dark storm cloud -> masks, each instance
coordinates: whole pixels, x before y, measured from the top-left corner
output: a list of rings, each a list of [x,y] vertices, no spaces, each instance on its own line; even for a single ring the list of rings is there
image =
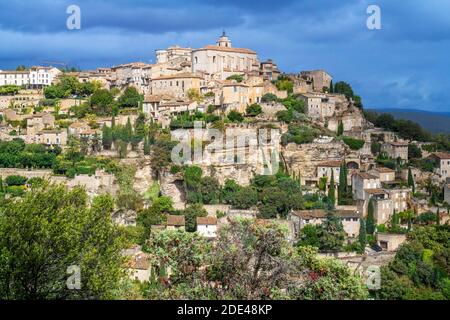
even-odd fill
[[[330,71],[337,80],[348,80],[363,97],[366,105],[372,107],[417,107],[440,110],[449,108],[450,94],[449,85],[450,63],[448,57],[450,50],[450,1],[392,0],[354,0],[346,1],[324,0],[220,0],[77,0],[12,0],[0,2],[0,69],[13,68],[19,64],[38,64],[45,60],[60,60],[86,69],[138,60],[150,62],[154,60],[154,50],[174,44],[197,47],[214,42],[221,31],[226,28],[235,46],[249,47],[258,51],[262,59],[270,57],[275,59],[284,71],[297,72],[302,69],[324,68]],[[369,4],[377,4],[381,7],[382,19],[382,30],[372,32],[366,28],[366,9]],[[82,30],[70,31],[66,30],[66,7],[72,4],[80,5],[82,14]]]

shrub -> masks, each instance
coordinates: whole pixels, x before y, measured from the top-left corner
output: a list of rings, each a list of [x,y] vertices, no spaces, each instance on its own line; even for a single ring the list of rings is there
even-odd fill
[[[14,175],[10,175],[12,176],[8,176],[5,180],[5,183],[9,186],[23,186],[27,182],[27,178],[22,176]]]
[[[278,101],[278,97],[274,94],[270,93],[267,93],[262,97],[261,102],[266,103],[274,102]]]
[[[246,109],[246,113],[248,116],[252,116],[254,117],[260,115],[262,113],[262,109],[260,105],[258,104],[251,104],[253,105],[249,105]]]
[[[352,150],[359,150],[364,146],[365,142],[364,140],[356,139],[349,137],[344,137],[343,139],[344,143],[348,145]]]
[[[7,193],[14,197],[21,197],[25,192],[25,187],[23,186],[8,186],[7,189]]]
[[[227,115],[228,119],[232,122],[242,122],[244,119],[243,115],[237,111],[233,110]]]

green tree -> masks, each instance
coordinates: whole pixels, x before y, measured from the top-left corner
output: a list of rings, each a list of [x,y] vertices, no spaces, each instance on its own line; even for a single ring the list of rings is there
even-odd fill
[[[249,209],[257,205],[258,201],[258,195],[255,189],[251,187],[240,187],[236,192],[232,201],[233,205],[238,209]]]
[[[144,146],[143,144],[144,150],[144,155],[150,155],[150,144],[148,140],[148,138],[146,135],[144,138]]]
[[[246,113],[248,116],[255,117],[261,114],[262,112],[262,107],[258,104],[253,104],[246,107]]]
[[[197,229],[197,217],[205,217],[208,215],[207,211],[203,208],[202,204],[197,203],[189,206],[185,209],[183,213],[185,217],[185,227],[186,231],[191,232],[195,232]]]
[[[154,225],[161,225],[165,223],[167,219],[167,215],[173,212],[173,200],[169,197],[162,196],[155,199],[150,207],[146,209],[139,212],[137,220],[138,224],[144,228],[144,234],[146,240],[151,232],[151,227]]]
[[[320,228],[320,226],[313,225],[311,224],[306,224],[300,231],[299,235],[299,239],[297,243],[298,246],[310,246],[318,248],[320,248],[320,242],[318,233]]]
[[[411,167],[409,167],[408,170],[408,186],[412,188],[413,196],[415,193],[415,184],[411,169]]]
[[[123,248],[123,240],[117,228],[111,219],[113,200],[107,195],[94,198],[92,206],[88,207],[86,192],[79,187],[69,191],[61,185],[51,185],[47,183],[26,194],[23,198],[8,203],[0,209],[0,299],[36,300],[47,299],[55,300],[62,299],[110,299],[119,298],[121,282],[125,275],[123,268],[124,261],[121,252]],[[68,277],[67,270],[71,266],[76,266],[80,268],[81,289],[77,290],[69,290],[66,283]]]
[[[90,99],[90,103],[93,110],[97,115],[111,115],[112,113],[114,102],[114,98],[110,91],[109,91],[105,89],[100,89],[93,93],[93,94]]]
[[[336,83],[334,87],[334,92],[346,95],[347,98],[353,98],[354,94],[354,93],[351,86],[347,83],[343,81],[340,81]]]
[[[362,217],[360,220],[359,239],[359,241],[361,252],[364,252],[365,248],[367,244],[367,237],[365,221]]]
[[[337,134],[338,136],[342,136],[344,132],[344,126],[342,121],[340,120],[338,125],[338,129]]]
[[[3,180],[1,176],[0,177],[0,193],[4,193],[4,191]]]
[[[102,129],[102,144],[104,149],[110,150],[112,146],[113,140],[113,136],[112,129],[106,125],[104,125]]]
[[[118,99],[118,104],[119,108],[138,108],[141,101],[143,101],[143,97],[139,93],[135,87],[127,87],[124,92]]]
[[[243,115],[237,111],[233,110],[231,111],[230,111],[227,117],[231,122],[236,122],[238,123],[243,121],[244,119]]]
[[[345,234],[342,223],[341,219],[334,214],[332,211],[328,212],[325,220],[322,224],[319,230],[319,234],[320,250],[325,251],[338,251],[342,248],[345,238]]]
[[[369,235],[373,235],[374,234],[376,225],[375,226],[374,207],[373,199],[371,198],[370,198],[368,206],[368,212],[366,224],[366,228],[367,232]]]
[[[336,199],[335,192],[336,194],[335,187],[334,171],[332,168],[331,172],[331,176],[330,185],[328,191],[328,198],[333,205],[336,203]]]

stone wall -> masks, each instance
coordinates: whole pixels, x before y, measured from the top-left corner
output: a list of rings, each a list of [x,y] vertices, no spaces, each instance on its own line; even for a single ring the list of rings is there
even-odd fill
[[[295,172],[296,175],[300,174],[302,178],[312,179],[316,178],[316,166],[322,162],[333,160],[343,160],[349,152],[349,148],[341,141],[334,141],[329,143],[314,143],[298,145],[293,143],[289,144],[282,150],[283,156],[290,173]]]

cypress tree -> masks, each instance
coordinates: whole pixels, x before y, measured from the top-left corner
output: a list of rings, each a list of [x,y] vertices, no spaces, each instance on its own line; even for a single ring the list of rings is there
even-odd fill
[[[440,225],[440,217],[439,213],[440,209],[438,205],[436,215],[436,224],[439,225]]]
[[[144,155],[150,155],[150,146],[147,136],[145,136],[144,141]]]
[[[415,193],[415,185],[414,180],[411,169],[409,166],[408,171],[408,186],[412,188],[413,196]]]
[[[342,136],[344,132],[344,126],[342,121],[339,121],[337,134],[338,136]]]
[[[373,235],[375,231],[375,227],[374,208],[373,200],[372,197],[369,201],[368,208],[368,213],[366,225],[366,230],[368,234]]]
[[[331,79],[329,91],[330,93],[334,93],[334,89],[333,82]]]
[[[4,193],[3,181],[1,175],[0,178],[0,193]]]
[[[395,209],[394,208],[394,212],[393,212],[391,224],[392,228],[396,228],[398,226],[399,222],[399,218],[398,214],[397,214]]]
[[[334,206],[336,202],[335,189],[335,182],[334,175],[334,171],[332,168],[331,173],[331,177],[330,184],[328,192],[328,197],[333,204]]]
[[[127,122],[125,128],[125,133],[126,141],[128,142],[130,141],[133,134],[133,132],[131,122],[129,117],[128,116]]]
[[[365,220],[362,218],[361,217],[360,222],[359,237],[359,241],[362,253],[363,253],[367,244],[367,237]]]

